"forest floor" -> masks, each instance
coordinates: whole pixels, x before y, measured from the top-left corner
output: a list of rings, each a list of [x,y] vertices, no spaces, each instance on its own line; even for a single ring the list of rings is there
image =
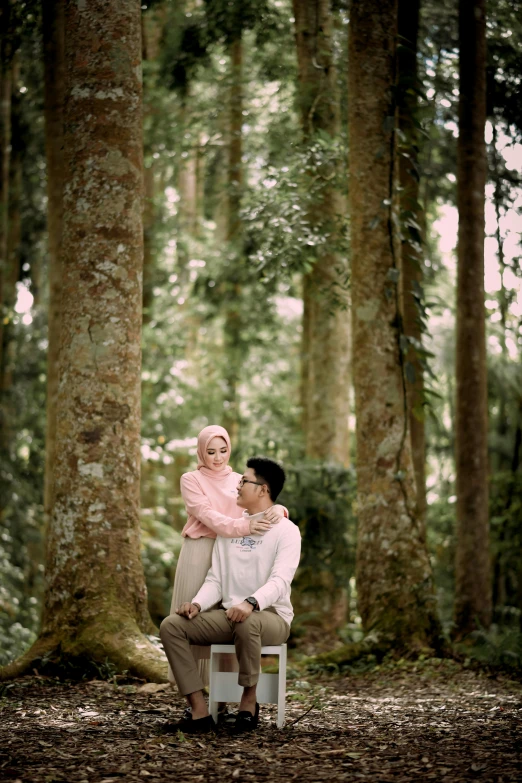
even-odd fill
[[[84,783],[157,782],[288,781],[407,781],[522,781],[522,684],[507,677],[464,668],[454,661],[436,661],[387,667],[342,676],[300,675],[291,669],[287,689],[286,727],[276,729],[274,707],[262,707],[259,731],[237,738],[220,729],[217,734],[192,738],[181,734],[169,735],[162,733],[163,722],[181,715],[181,698],[168,687],[122,680],[69,683],[42,677],[23,678],[3,686],[0,697],[0,780],[4,783]]]

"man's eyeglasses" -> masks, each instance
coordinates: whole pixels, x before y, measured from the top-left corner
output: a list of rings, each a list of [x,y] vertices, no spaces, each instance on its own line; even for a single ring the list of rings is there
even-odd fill
[[[250,480],[243,478],[242,477],[238,483],[238,485],[241,489],[245,483],[251,483],[256,485],[263,486],[265,482],[258,482]]]

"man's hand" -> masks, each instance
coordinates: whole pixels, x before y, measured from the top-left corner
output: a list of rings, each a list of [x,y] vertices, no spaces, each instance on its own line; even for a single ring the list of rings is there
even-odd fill
[[[199,606],[192,603],[186,602],[176,609],[176,613],[181,616],[186,616],[189,620],[193,618],[199,614],[200,610]]]
[[[233,622],[242,622],[248,618],[253,611],[253,607],[248,601],[242,601],[239,605],[231,607],[226,611],[227,618]]]

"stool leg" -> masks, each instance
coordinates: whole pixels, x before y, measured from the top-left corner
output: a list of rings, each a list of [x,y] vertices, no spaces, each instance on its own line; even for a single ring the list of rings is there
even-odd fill
[[[219,654],[213,652],[212,647],[211,647],[209,667],[210,671],[209,682],[209,711],[216,724],[218,717],[218,702],[212,699],[215,691],[215,685],[216,683]]]
[[[278,702],[277,725],[279,729],[283,727],[285,720],[286,681],[287,653],[287,645],[285,644],[281,646],[279,658],[278,692]]]

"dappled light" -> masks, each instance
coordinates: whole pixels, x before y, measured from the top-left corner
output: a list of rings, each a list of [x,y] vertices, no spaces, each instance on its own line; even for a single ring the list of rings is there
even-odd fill
[[[10,783],[251,780],[490,781],[505,783],[521,778],[522,553],[522,120],[521,87],[522,18],[513,0],[81,0],[0,0],[0,779]],[[229,690],[242,698],[237,714],[223,708],[215,735],[213,721]],[[275,655],[258,686],[260,648]],[[209,656],[213,642],[232,647]],[[256,706],[269,693],[279,704]]]
[[[518,745],[522,739],[520,720],[522,705],[519,686],[502,678],[492,681],[472,671],[462,671],[453,663],[435,660],[420,666],[405,665],[368,674],[353,673],[339,680],[308,673],[289,680],[287,691],[286,727],[276,730],[274,708],[262,708],[262,732],[254,738],[234,738],[221,729],[215,737],[194,738],[161,734],[161,727],[166,718],[182,706],[168,685],[145,685],[122,678],[71,685],[49,680],[23,680],[4,691],[0,742],[4,775],[9,776],[20,764],[20,741],[28,742],[23,764],[35,783],[56,779],[104,780],[183,779],[216,781],[301,780],[313,783],[319,780],[445,781],[477,779],[515,781],[522,772]]]

